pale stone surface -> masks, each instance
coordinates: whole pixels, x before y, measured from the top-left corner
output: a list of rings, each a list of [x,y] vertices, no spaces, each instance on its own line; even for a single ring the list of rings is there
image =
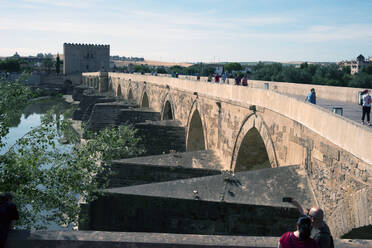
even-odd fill
[[[253,128],[257,129],[265,145],[269,160],[272,167],[300,164],[304,169],[310,180],[310,184],[319,205],[325,209],[327,219],[335,236],[339,236],[348,232],[353,228],[372,224],[372,194],[370,189],[372,185],[372,130],[323,108],[275,91],[255,88],[216,84],[181,79],[131,74],[109,73],[109,87],[118,95],[119,88],[123,98],[129,98],[139,105],[142,103],[145,92],[148,98],[149,107],[164,117],[164,109],[171,109],[173,118],[179,121],[186,130],[186,145],[189,141],[196,142],[190,130],[194,113],[198,111],[204,138],[204,148],[215,151],[220,157],[224,168],[234,170],[240,146],[247,132]],[[92,87],[98,88],[98,73],[85,73],[83,77],[83,83]],[[345,101],[356,94],[355,89],[325,87],[324,92],[334,89],[345,95]],[[298,85],[294,88],[300,90],[291,92],[283,90],[287,94],[300,94],[301,90],[305,92],[309,90],[310,85]],[[167,101],[171,107],[165,108]],[[323,95],[319,89],[319,94]]]
[[[279,237],[233,236],[207,235],[164,234],[162,233],[139,233],[131,232],[131,233],[117,232],[83,231],[74,232],[72,231],[41,231],[23,232],[19,231],[10,233],[6,248],[51,248],[102,248],[125,247],[131,248],[154,247],[196,247],[224,247],[269,248],[276,248]],[[342,248],[355,248],[372,247],[372,240],[359,240],[335,239],[335,247]]]

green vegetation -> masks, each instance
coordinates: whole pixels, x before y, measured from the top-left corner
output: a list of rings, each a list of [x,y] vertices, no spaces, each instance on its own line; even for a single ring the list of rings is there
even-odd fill
[[[372,88],[372,73],[371,65],[367,66],[361,73],[354,75],[350,75],[350,68],[343,68],[339,70],[336,64],[324,65],[309,64],[305,63],[301,64],[299,68],[292,66],[285,66],[279,63],[268,64],[258,63],[254,68],[252,75],[254,79],[260,80],[271,81],[287,82],[311,84],[321,85],[342,86],[366,88]]]
[[[229,73],[232,73],[234,71],[239,71],[243,69],[242,65],[240,63],[236,63],[237,62],[233,63],[228,63],[224,65],[224,70]]]
[[[11,126],[14,126],[14,123],[18,123],[18,122],[23,110],[31,98],[35,97],[34,93],[27,87],[23,86],[20,82],[24,77],[20,79],[13,83],[8,82],[0,79],[0,148],[4,146],[3,142],[3,138],[7,135]]]
[[[45,69],[49,72],[50,72],[52,67],[53,67],[53,59],[49,57],[45,57],[43,60],[43,65]]]
[[[30,131],[16,142],[10,149],[0,156],[0,192],[12,192],[20,212],[19,228],[27,228],[44,229],[51,221],[63,225],[76,224],[80,208],[77,200],[82,199],[89,202],[97,196],[96,192],[107,184],[107,178],[110,173],[109,165],[112,159],[136,156],[142,153],[143,149],[138,146],[139,139],[135,136],[137,131],[131,126],[121,126],[116,128],[108,129],[96,134],[88,133],[90,139],[84,144],[80,144],[80,139],[76,134],[67,120],[61,117],[61,110],[55,109],[45,115],[40,126]],[[29,88],[18,83],[0,82],[0,119],[1,123],[0,148],[5,145],[4,137],[8,132],[15,118],[19,118],[22,111],[32,98],[33,94]],[[70,141],[69,149],[59,144],[59,140]]]
[[[56,73],[59,74],[60,72],[60,67],[61,63],[60,58],[58,53],[57,55],[56,62],[55,66],[56,64]]]
[[[8,58],[4,60],[0,60],[0,71],[11,72],[19,72],[21,71],[20,64],[20,59],[14,58]]]
[[[133,70],[135,71],[133,72],[142,73],[150,73],[151,71],[150,67],[146,65],[134,65]]]
[[[319,64],[313,64],[303,63],[297,66],[278,63],[266,63],[262,62],[254,63],[242,63],[235,62],[231,63],[218,64],[223,65],[224,71],[228,77],[234,77],[238,74],[245,75],[252,79],[269,81],[286,82],[309,84],[366,88],[372,88],[372,63],[365,67],[363,69],[359,74],[353,75],[350,74],[350,67],[346,67],[339,69],[337,65],[331,63],[323,65]],[[194,75],[207,76],[214,75],[218,65],[214,64],[198,63],[188,67],[177,66],[167,67],[153,67],[146,65],[134,65],[134,72],[145,73],[155,72],[163,74],[173,74],[177,73],[181,75]],[[119,71],[128,71],[124,68],[119,68]]]

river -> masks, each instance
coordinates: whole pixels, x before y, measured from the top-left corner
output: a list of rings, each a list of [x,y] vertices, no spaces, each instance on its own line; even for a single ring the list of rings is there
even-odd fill
[[[14,121],[13,126],[9,129],[9,133],[6,135],[4,140],[5,146],[0,149],[0,154],[3,154],[8,151],[8,149],[16,143],[18,139],[24,136],[33,129],[41,125],[42,118],[47,112],[53,108],[58,115],[60,115],[60,118],[64,118],[64,113],[70,109],[71,109],[71,105],[65,102],[63,98],[57,97],[40,97],[42,98],[33,99],[30,103],[24,110],[22,114],[19,119]],[[72,226],[66,227],[62,227],[54,222],[50,221],[47,225],[47,230],[61,230],[72,229]],[[72,145],[68,144],[62,144],[57,142],[58,149],[69,152],[72,148]]]

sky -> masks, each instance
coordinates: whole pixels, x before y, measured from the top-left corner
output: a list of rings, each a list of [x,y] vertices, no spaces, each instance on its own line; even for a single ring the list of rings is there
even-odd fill
[[[17,52],[22,56],[35,55],[40,52],[44,53],[63,54],[63,43],[110,44],[110,55],[145,57],[145,59],[173,62],[220,62],[277,61],[281,62],[292,61],[308,61],[331,62],[354,59],[361,53],[366,57],[372,56],[372,0],[304,0],[185,0],[39,0],[0,0],[0,56],[10,56]]]

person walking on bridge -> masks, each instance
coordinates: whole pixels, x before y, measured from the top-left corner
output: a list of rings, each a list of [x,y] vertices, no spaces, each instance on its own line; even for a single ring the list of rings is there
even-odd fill
[[[369,89],[365,90],[362,99],[362,112],[362,124],[364,124],[365,115],[366,117],[367,115],[367,121],[369,126],[371,126],[370,118],[371,104],[371,96],[369,94]]]

